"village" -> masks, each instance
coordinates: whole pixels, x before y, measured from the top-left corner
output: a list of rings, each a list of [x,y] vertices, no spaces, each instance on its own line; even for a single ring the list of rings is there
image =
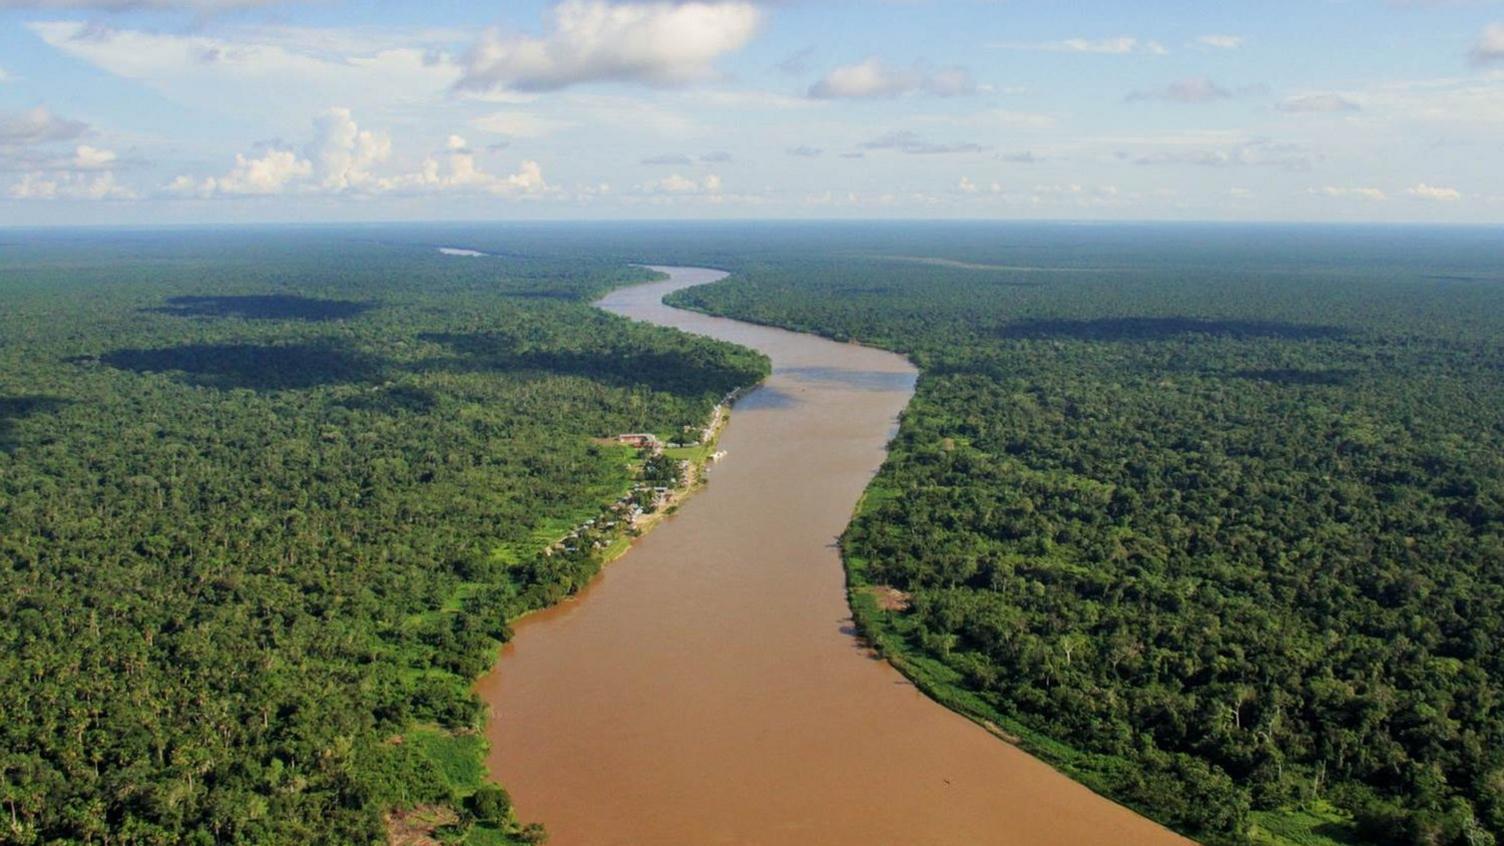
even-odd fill
[[[686,426],[679,440],[667,442],[654,433],[622,433],[609,440],[636,451],[636,460],[641,462],[636,480],[628,492],[605,507],[599,516],[584,521],[543,551],[543,555],[568,554],[601,554],[607,563],[626,551],[633,538],[639,537],[676,509],[704,480],[707,466],[724,459],[726,452],[715,448],[720,435],[729,420],[729,409],[741,393],[740,389],[726,395],[713,409],[707,422],[702,427]]]

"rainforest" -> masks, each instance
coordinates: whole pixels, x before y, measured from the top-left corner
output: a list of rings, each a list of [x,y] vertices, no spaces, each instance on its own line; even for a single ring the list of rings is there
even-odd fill
[[[0,843],[523,843],[548,837],[486,772],[485,707],[472,691],[521,617],[577,595],[631,538],[605,532],[624,496],[675,477],[670,464],[617,441],[622,432],[690,442],[728,395],[766,379],[770,360],[746,347],[618,317],[590,305],[609,290],[659,277],[645,263],[722,267],[730,276],[671,294],[672,306],[901,352],[920,373],[883,463],[839,541],[858,633],[929,697],[977,722],[1090,788],[1176,831],[1208,844],[1489,844],[1504,836],[1504,260],[1495,231],[1477,227],[841,223],[497,224],[15,231],[0,250]]]
[[[939,225],[847,235],[842,256],[763,259],[736,279],[679,293],[673,303],[909,353],[923,373],[889,457],[842,542],[853,587],[883,586],[903,598],[882,607],[854,588],[853,605],[868,636],[931,693],[962,711],[1006,727],[1027,747],[1099,790],[1206,842],[1494,843],[1504,828],[1504,343],[1504,254],[1489,229],[1101,225]]]

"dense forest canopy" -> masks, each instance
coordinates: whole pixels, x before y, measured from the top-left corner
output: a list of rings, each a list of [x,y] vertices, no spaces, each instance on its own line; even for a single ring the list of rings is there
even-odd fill
[[[523,836],[480,767],[479,707],[468,685],[490,665],[509,618],[572,593],[600,566],[596,551],[541,555],[541,550],[630,488],[626,451],[594,441],[625,430],[671,434],[701,423],[726,391],[761,379],[767,361],[742,349],[609,317],[587,302],[612,286],[652,276],[614,258],[548,257],[508,232],[506,256],[463,258],[440,255],[424,230],[11,232],[0,247],[0,843],[384,843],[383,812],[423,805],[472,844]]]
[[[678,295],[694,307],[907,351],[924,371],[890,456],[844,541],[857,615],[870,636],[936,696],[1000,727],[1083,781],[1208,842],[1489,844],[1504,827],[1504,260],[1496,230],[1093,224],[669,224],[406,226],[9,232],[0,238],[0,793],[0,843],[381,842],[384,810],[424,807],[470,844],[525,837],[501,792],[485,786],[470,680],[487,667],[511,617],[569,594],[597,570],[595,553],[538,553],[631,486],[623,451],[591,439],[621,431],[677,432],[767,366],[746,351],[608,317],[586,304],[598,292],[648,275],[633,262],[700,264],[735,271],[728,281]],[[860,588],[888,585],[908,598],[882,611]],[[484,251],[482,258],[439,255],[443,246]]]
[[[1208,842],[1363,842],[1485,845],[1504,837],[1504,251],[1496,231],[1411,228],[1005,225],[839,227],[822,252],[791,234],[747,260],[733,279],[676,294],[678,305],[907,351],[924,370],[890,457],[843,541],[854,584],[895,587],[909,597],[904,610],[882,611],[853,591],[866,631],[938,696],[1021,734],[1026,744],[1097,788]]]

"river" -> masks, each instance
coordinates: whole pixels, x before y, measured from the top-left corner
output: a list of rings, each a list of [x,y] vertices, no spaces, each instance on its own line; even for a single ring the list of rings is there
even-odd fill
[[[710,471],[708,486],[597,578],[579,597],[524,619],[477,691],[491,707],[489,772],[509,789],[521,818],[546,824],[553,846],[762,844],[838,846],[945,844],[1187,844],[1186,840],[1095,794],[925,697],[886,662],[872,658],[853,634],[836,540],[884,456],[899,414],[912,395],[916,372],[903,357],[874,349],[669,308],[660,302],[669,292],[723,278],[721,271],[661,267],[669,280],[619,289],[597,303],[609,312],[753,347],[772,358],[772,377],[739,401],[720,442],[728,457]]]

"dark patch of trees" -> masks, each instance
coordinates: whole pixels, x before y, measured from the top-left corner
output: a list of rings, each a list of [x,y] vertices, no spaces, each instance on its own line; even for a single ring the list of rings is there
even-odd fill
[[[383,369],[377,357],[348,349],[333,340],[303,344],[252,344],[244,343],[194,344],[146,349],[115,349],[100,355],[97,361],[107,366],[142,374],[172,373],[193,384],[226,389],[241,388],[259,390],[307,389],[315,386],[372,382],[381,376]]]

